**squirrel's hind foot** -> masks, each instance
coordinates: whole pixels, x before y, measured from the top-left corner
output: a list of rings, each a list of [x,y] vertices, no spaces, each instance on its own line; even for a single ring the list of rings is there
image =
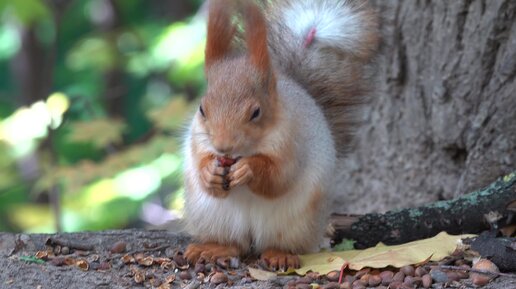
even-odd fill
[[[298,255],[292,254],[279,250],[271,249],[267,249],[262,253],[260,258],[269,266],[269,269],[276,271],[278,270],[283,272],[290,268],[296,269],[300,267],[300,260]]]
[[[212,242],[196,244],[190,244],[187,248],[184,255],[189,263],[194,264],[200,259],[203,259],[208,261],[215,262],[218,258],[231,257],[239,257],[241,250],[237,246],[233,245],[224,245]]]

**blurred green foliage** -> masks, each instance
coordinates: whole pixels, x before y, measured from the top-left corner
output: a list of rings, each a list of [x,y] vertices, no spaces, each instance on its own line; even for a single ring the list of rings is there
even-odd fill
[[[181,215],[182,195],[180,135],[197,98],[204,90],[203,60],[205,25],[203,17],[195,16],[202,1],[86,0],[0,0],[0,231],[54,232],[59,223],[63,231],[95,230],[160,224]]]

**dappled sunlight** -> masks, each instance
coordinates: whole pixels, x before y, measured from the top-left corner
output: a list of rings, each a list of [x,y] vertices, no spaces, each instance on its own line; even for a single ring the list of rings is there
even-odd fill
[[[166,67],[172,62],[174,62],[181,66],[193,66],[202,64],[204,60],[203,55],[205,40],[205,20],[193,18],[195,19],[188,24],[179,22],[171,25],[158,37],[157,43],[153,48],[151,52],[152,58],[156,64]]]
[[[157,225],[182,217],[183,196],[181,136],[187,119],[197,107],[197,100],[205,88],[203,68],[206,25],[204,17],[193,16],[202,2],[193,0],[180,15],[161,13],[160,8],[174,6],[141,1],[99,1],[95,0],[73,1],[57,8],[42,0],[10,1],[0,6],[0,216],[7,222],[0,222],[0,231],[55,232],[58,217],[63,231],[96,230],[134,226]],[[29,104],[20,108],[20,102]]]
[[[19,33],[18,34],[15,25],[4,25],[0,27],[0,59],[7,59],[15,55],[16,52],[20,49],[21,45],[21,41]]]
[[[24,107],[20,108],[10,116],[4,120],[0,122],[0,141],[3,141],[9,145],[12,153],[15,158],[20,158],[26,156],[35,149],[38,140],[47,136],[49,128],[56,128],[61,124],[63,115],[69,107],[69,102],[65,94],[59,93],[54,93],[45,101],[39,101],[33,104],[29,107]]]
[[[149,195],[157,189],[161,184],[161,179],[158,171],[151,167],[145,166],[143,167],[135,168],[124,172],[115,177],[114,182],[115,180],[116,187],[120,193],[129,198],[135,200],[139,200],[143,199]]]

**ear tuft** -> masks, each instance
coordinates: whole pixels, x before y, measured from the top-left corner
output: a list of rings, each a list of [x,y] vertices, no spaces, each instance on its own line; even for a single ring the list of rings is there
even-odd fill
[[[209,11],[207,31],[207,40],[205,52],[205,67],[208,68],[214,63],[223,58],[231,52],[231,48],[236,29],[231,20],[231,14],[234,10],[231,4],[232,1],[218,0],[211,0],[209,3]]]
[[[244,10],[245,28],[246,30],[245,37],[251,63],[262,73],[268,75],[270,71],[270,63],[267,40],[267,28],[266,21],[260,8],[252,1],[245,1],[243,6]]]

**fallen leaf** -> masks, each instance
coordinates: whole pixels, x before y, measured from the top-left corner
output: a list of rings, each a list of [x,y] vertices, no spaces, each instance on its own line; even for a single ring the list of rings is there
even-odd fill
[[[248,269],[251,276],[253,278],[257,280],[264,281],[272,280],[277,278],[277,277],[276,273],[266,271],[250,267]]]
[[[365,267],[380,268],[391,266],[399,268],[407,265],[411,265],[427,261],[438,261],[450,255],[456,248],[461,239],[474,236],[475,235],[467,235],[453,236],[443,232],[434,237],[398,245],[390,246],[380,243],[376,246],[365,250],[355,250],[339,252],[327,252],[300,256],[302,267],[296,270],[296,273],[303,275],[310,271],[326,274],[332,271],[340,270],[345,261],[349,263],[348,267],[353,270],[359,270]]]
[[[326,274],[337,269],[339,272],[343,264],[349,260],[351,260],[360,253],[360,250],[348,250],[350,251],[334,252],[328,252],[305,255],[300,256],[301,263],[304,266],[294,271],[301,275],[305,274],[309,271],[317,272],[321,274]]]

